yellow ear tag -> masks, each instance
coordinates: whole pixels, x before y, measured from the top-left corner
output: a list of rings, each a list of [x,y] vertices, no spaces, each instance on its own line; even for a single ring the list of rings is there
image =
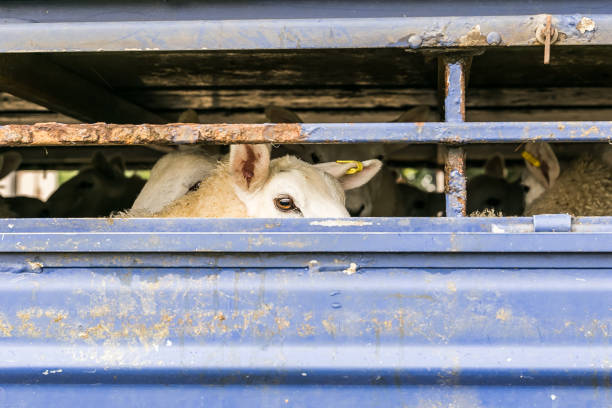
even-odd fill
[[[534,166],[536,167],[540,167],[541,165],[540,161],[535,157],[533,155],[526,151],[523,151],[521,154],[523,158]]]
[[[353,160],[338,160],[335,162],[340,164],[347,163],[351,163],[355,165],[355,167],[349,168],[346,172],[347,175],[351,175],[362,171],[363,170],[363,166],[362,162]]]

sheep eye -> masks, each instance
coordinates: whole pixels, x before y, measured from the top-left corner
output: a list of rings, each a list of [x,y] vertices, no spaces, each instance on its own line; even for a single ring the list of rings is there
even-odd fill
[[[197,191],[199,188],[201,184],[201,181],[199,181],[194,184],[187,190],[190,192]]]
[[[299,211],[296,206],[292,197],[285,195],[274,198],[274,203],[277,209],[281,211],[286,212],[297,210]]]
[[[526,193],[529,192],[530,188],[529,186],[523,185],[522,187],[524,192]]]

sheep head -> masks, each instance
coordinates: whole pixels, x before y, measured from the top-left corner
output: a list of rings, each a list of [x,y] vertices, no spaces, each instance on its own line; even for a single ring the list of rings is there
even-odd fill
[[[234,191],[247,208],[247,216],[254,217],[345,217],[349,216],[344,204],[344,191],[360,187],[369,181],[380,170],[382,163],[378,160],[363,161],[363,170],[352,174],[346,173],[354,164],[332,162],[313,165],[307,163],[292,156],[285,156],[270,161],[270,147],[266,145],[231,145],[228,170],[234,185]]]

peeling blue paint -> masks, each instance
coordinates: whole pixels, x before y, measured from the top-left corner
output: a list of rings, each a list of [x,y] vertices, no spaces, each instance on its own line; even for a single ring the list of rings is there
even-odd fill
[[[543,15],[485,16],[473,17],[392,17],[370,18],[268,19],[168,21],[74,22],[0,24],[0,52],[83,52],[118,51],[231,50],[303,49],[408,47],[407,38],[412,34],[419,34],[423,40],[422,48],[491,47],[486,41],[463,41],[467,34],[474,26],[479,26],[482,33],[494,31],[500,34],[505,46],[540,46],[534,40],[535,30],[543,20]],[[558,30],[564,34],[563,40],[557,42],[556,46],[566,45],[595,44],[599,45],[612,44],[612,14],[589,14],[598,27],[596,32],[581,33],[574,28],[581,15],[553,15],[553,22]]]

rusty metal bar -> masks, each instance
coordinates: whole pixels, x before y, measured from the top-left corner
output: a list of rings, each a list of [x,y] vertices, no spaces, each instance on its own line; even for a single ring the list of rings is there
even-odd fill
[[[461,57],[453,57],[445,56],[439,58],[439,88],[442,98],[442,107],[445,121],[450,123],[465,122],[465,94],[468,59]],[[466,204],[467,198],[466,187],[467,183],[465,175],[465,151],[460,147],[452,147],[448,149],[445,166],[446,215],[450,217],[460,217],[466,215]]]
[[[187,124],[174,123],[163,125],[144,124],[140,125],[126,125],[99,123],[85,124],[40,123],[32,125],[0,125],[0,146],[56,146],[93,145],[184,144],[285,143],[441,143],[453,145],[491,143],[519,143],[533,141],[562,142],[612,142],[612,122],[468,122],[394,123],[357,123],[277,124]]]

